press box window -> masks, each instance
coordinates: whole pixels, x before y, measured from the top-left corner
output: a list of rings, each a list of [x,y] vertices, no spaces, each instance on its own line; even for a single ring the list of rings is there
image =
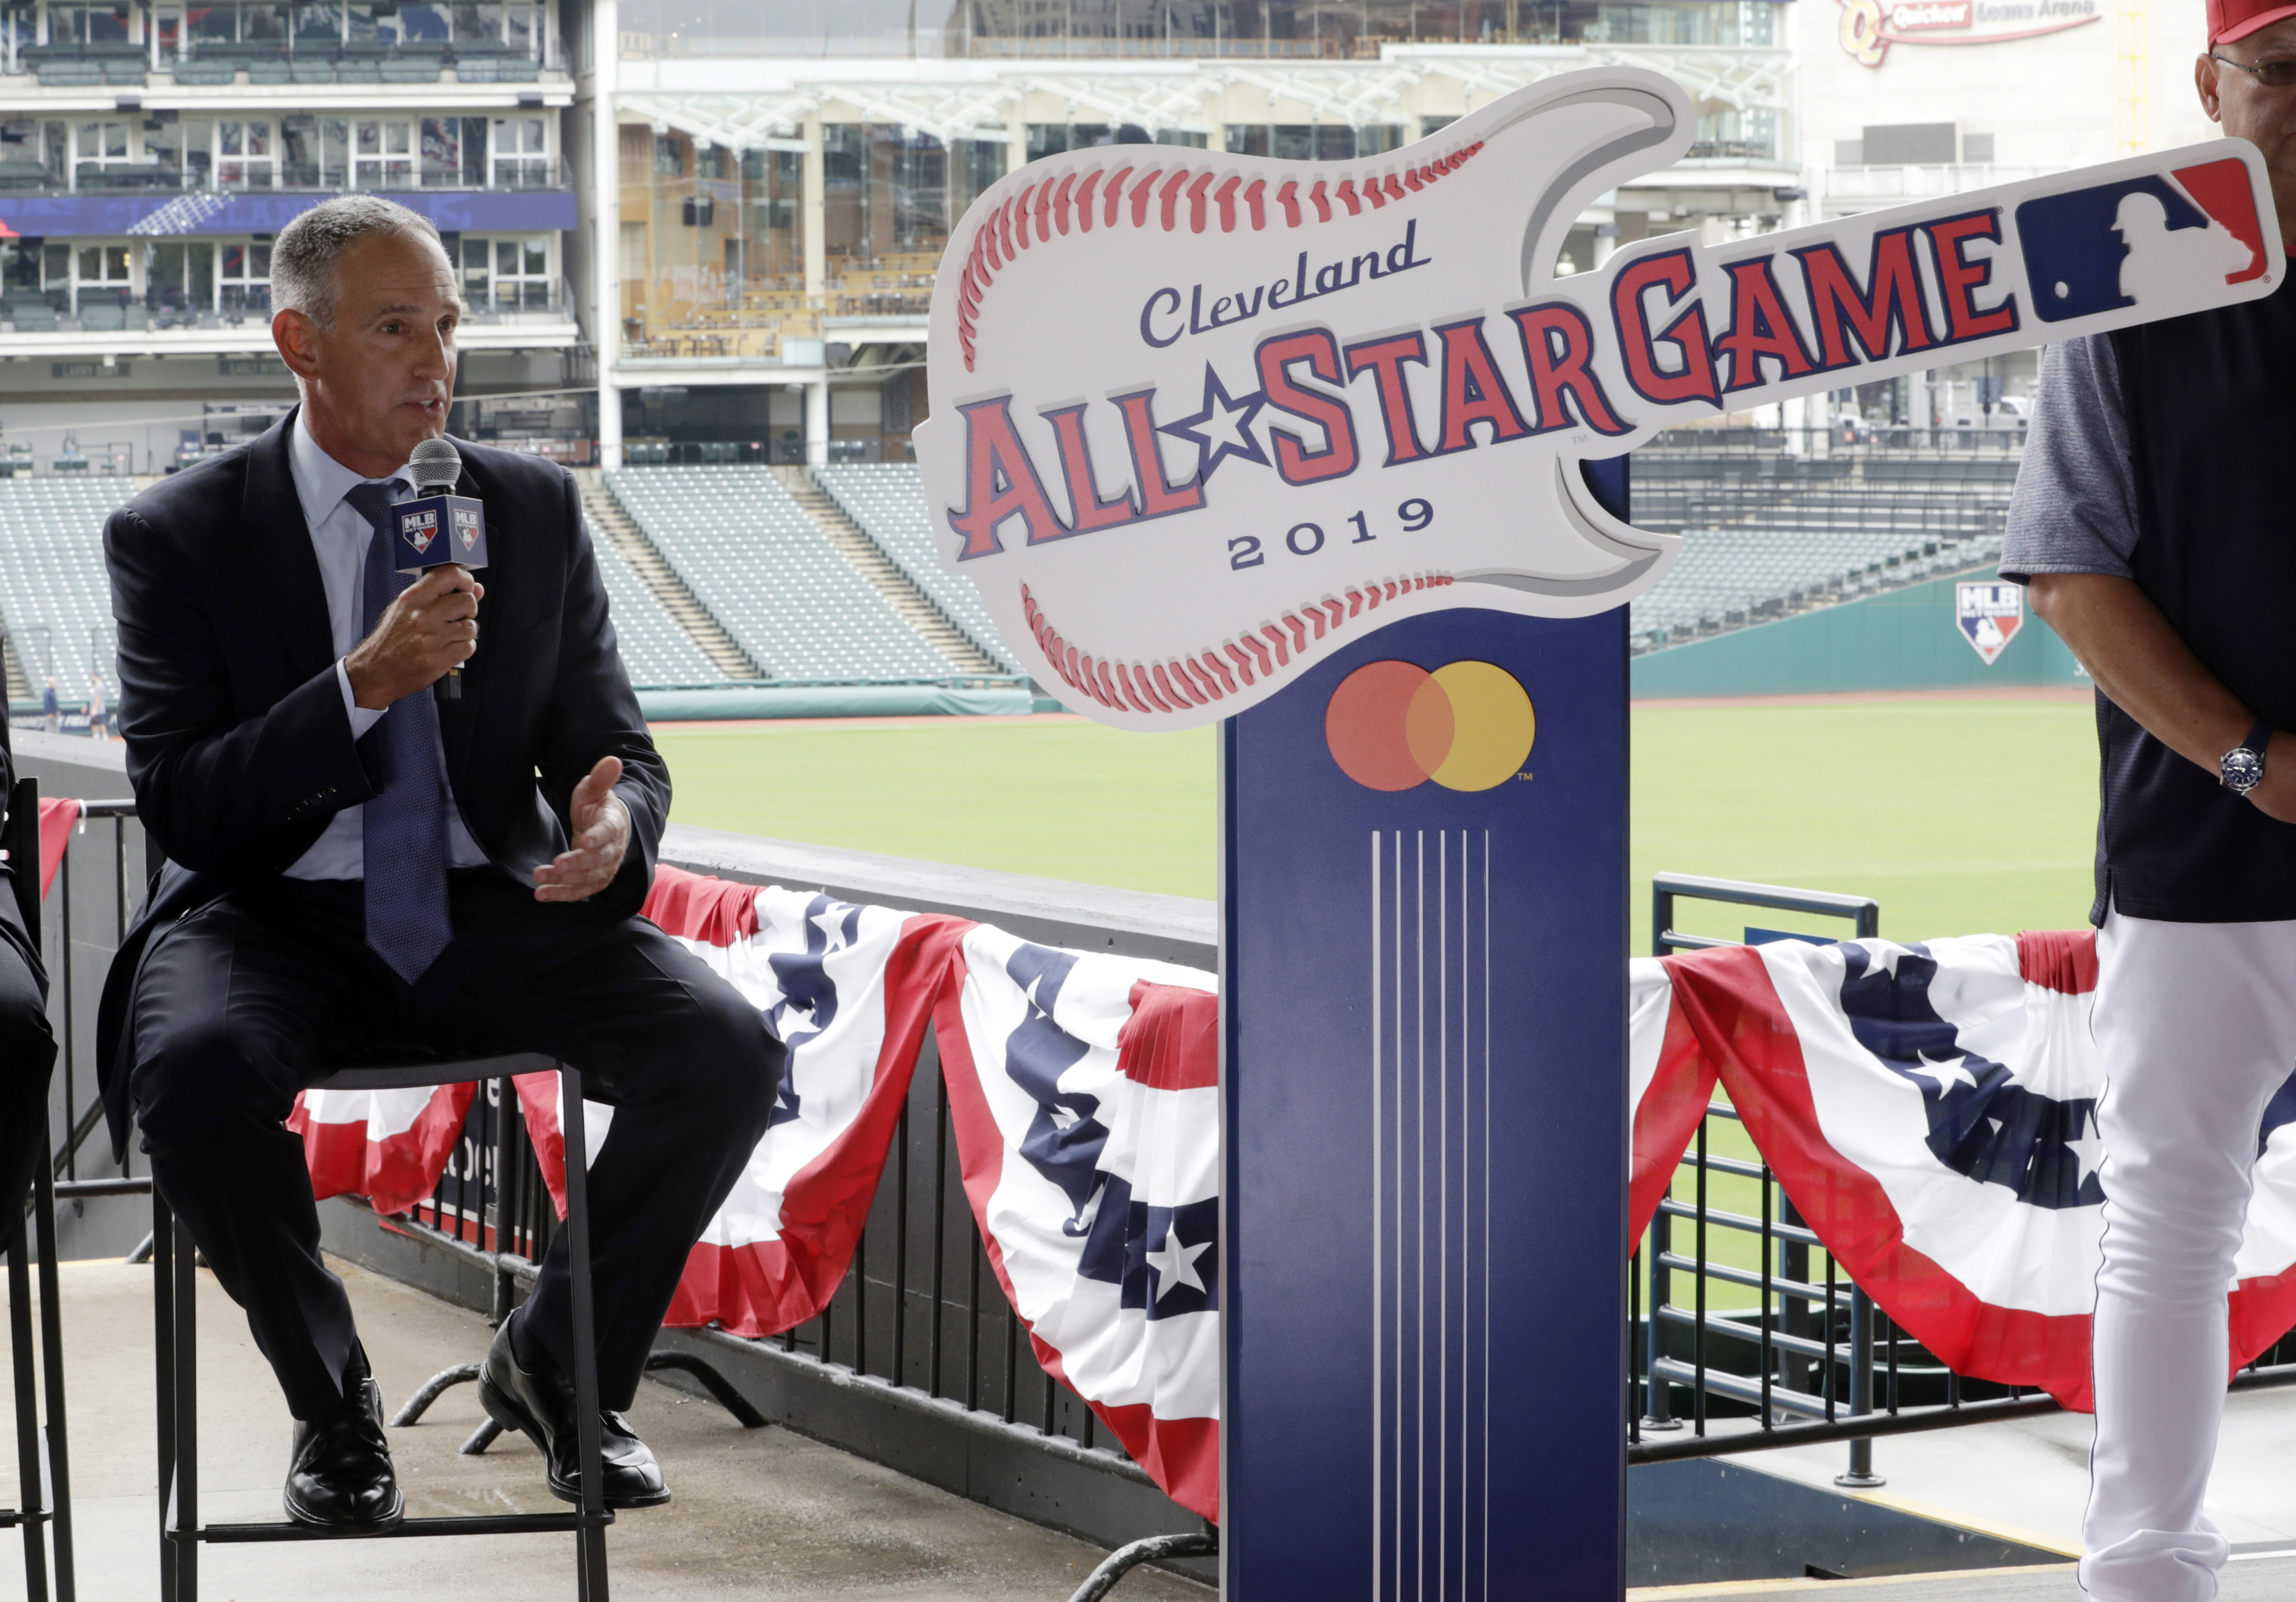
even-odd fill
[[[539,117],[494,118],[491,129],[495,188],[535,189],[549,187],[548,119]]]
[[[489,307],[501,310],[547,308],[555,275],[551,272],[547,236],[504,238],[465,235],[461,242],[463,299],[474,310]]]
[[[221,308],[226,312],[268,314],[271,308],[268,280],[271,249],[269,242],[230,243],[222,248],[219,274]]]

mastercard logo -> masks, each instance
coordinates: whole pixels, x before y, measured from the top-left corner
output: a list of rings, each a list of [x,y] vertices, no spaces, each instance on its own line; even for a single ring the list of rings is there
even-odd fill
[[[1410,662],[1390,660],[1369,663],[1350,674],[1335,690],[1326,710],[1326,740],[1335,761],[1350,778],[1374,790],[1400,793],[1429,781],[1457,792],[1483,791],[1504,784],[1522,767],[1535,739],[1536,718],[1530,699],[1520,682],[1504,670],[1485,661],[1462,660],[1431,671]]]

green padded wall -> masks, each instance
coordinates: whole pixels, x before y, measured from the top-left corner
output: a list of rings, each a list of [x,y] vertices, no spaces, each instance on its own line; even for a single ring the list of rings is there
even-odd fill
[[[2068,647],[2031,612],[2000,657],[1989,668],[1971,646],[1955,621],[1955,584],[1997,577],[1989,569],[1917,584],[1856,601],[1675,645],[1632,660],[1632,694],[1636,699],[2023,686],[2091,686]]]

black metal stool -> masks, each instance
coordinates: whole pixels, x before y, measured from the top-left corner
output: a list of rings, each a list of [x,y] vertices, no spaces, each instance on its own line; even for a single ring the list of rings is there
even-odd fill
[[[76,1602],[73,1558],[53,1182],[45,1140],[35,1177],[30,1224],[20,1219],[6,1252],[20,1507],[0,1509],[0,1528],[18,1526],[22,1533],[27,1598],[37,1602]],[[39,1286],[39,1343],[36,1352],[27,1245],[36,1234]],[[37,1368],[45,1380],[45,1425],[39,1416]],[[52,1532],[54,1589],[49,1589],[48,1548]]]
[[[574,1374],[582,1501],[577,1510],[564,1513],[408,1518],[387,1531],[353,1534],[288,1522],[201,1524],[198,1516],[194,1247],[189,1234],[153,1187],[161,1589],[162,1602],[196,1602],[199,1545],[472,1534],[574,1532],[578,1598],[585,1602],[609,1602],[604,1531],[614,1516],[604,1508],[585,1152],[587,1148],[579,1073],[545,1055],[521,1055],[346,1067],[315,1082],[314,1089],[373,1090],[498,1080],[504,1122],[516,1098],[510,1080],[514,1075],[550,1069],[562,1071],[567,1228],[571,1268]]]
[[[4,1234],[20,1506],[0,1509],[0,1527],[21,1531],[27,1598],[32,1602],[76,1602],[57,1261],[55,1195],[45,1113],[28,1222],[24,1217],[0,1217],[0,1234]],[[24,925],[37,953],[41,941],[37,784],[28,777],[13,785],[0,842],[14,869],[12,887]],[[35,1347],[29,1247],[37,1246],[39,1286],[38,1343]],[[45,1427],[40,1413],[41,1390],[45,1390]],[[53,1589],[49,1585],[52,1541]]]

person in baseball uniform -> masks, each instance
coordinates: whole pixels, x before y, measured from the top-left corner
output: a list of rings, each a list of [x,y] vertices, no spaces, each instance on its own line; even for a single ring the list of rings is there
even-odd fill
[[[2107,1074],[2099,1110],[2105,1225],[2093,1327],[2096,1428],[2079,1583],[2101,1602],[2208,1602],[2229,1549],[2203,1511],[2228,1374],[2227,1292],[2243,1227],[2263,1112],[2296,1065],[2296,661],[2286,622],[2296,608],[2296,553],[2279,466],[2292,416],[2286,375],[2296,369],[2296,291],[2284,279],[2266,299],[2050,346],[2010,515],[2002,574],[2029,583],[2035,607],[2095,677],[2102,767],[2095,906],[2100,966],[2093,1027]],[[2284,236],[2296,254],[2296,4],[2284,0],[2208,0],[2209,47],[2196,61],[2197,89],[2209,116],[2263,151]]]

